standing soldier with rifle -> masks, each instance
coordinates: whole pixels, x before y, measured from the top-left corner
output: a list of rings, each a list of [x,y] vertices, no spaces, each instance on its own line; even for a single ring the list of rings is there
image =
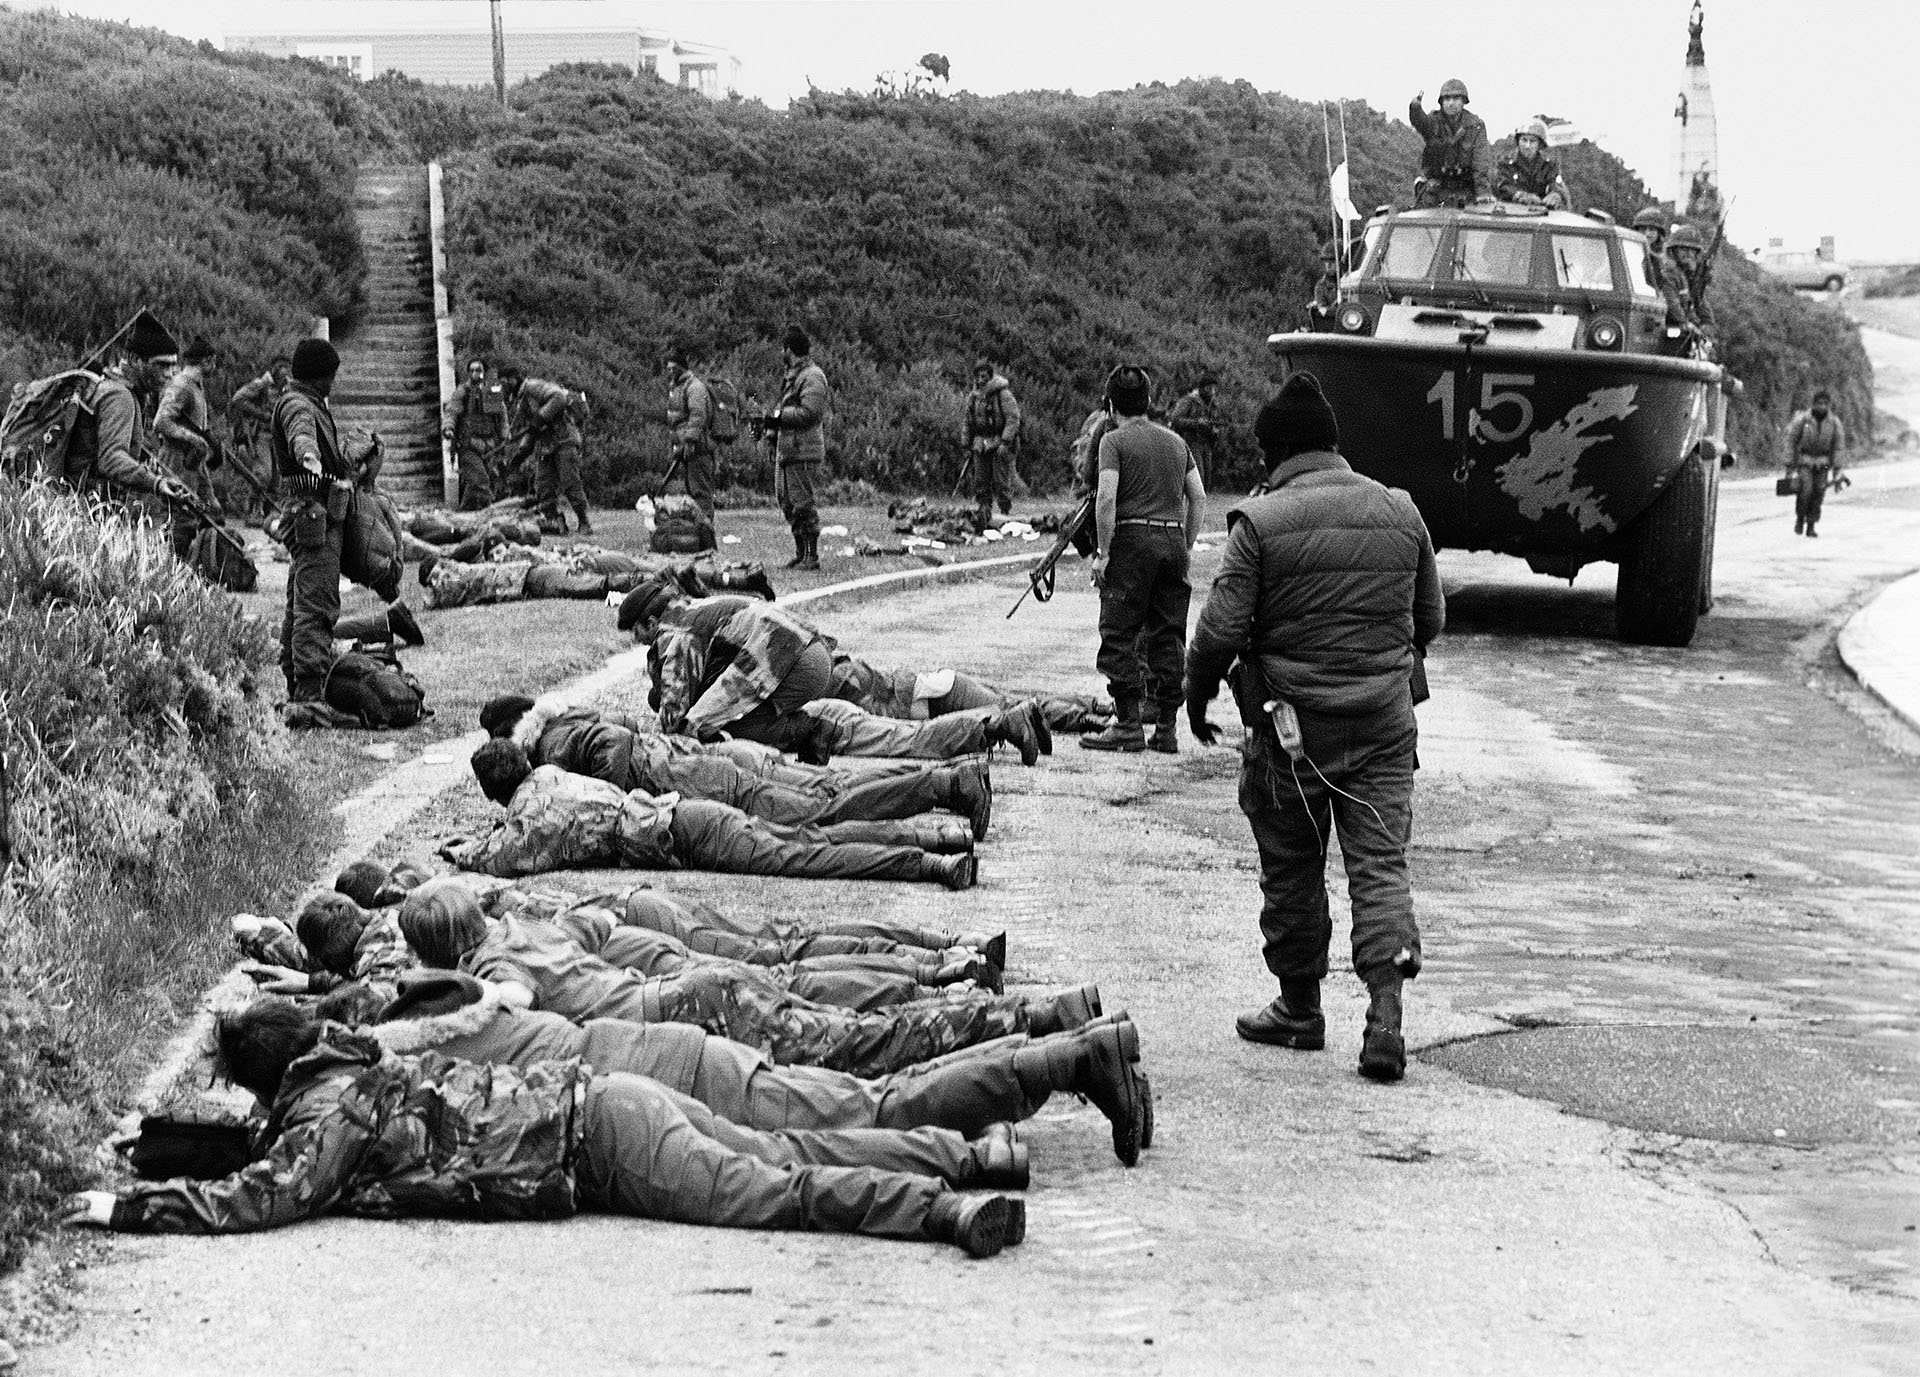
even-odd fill
[[[254,466],[263,462],[261,442],[271,422],[273,408],[290,383],[291,361],[283,355],[273,359],[267,372],[251,379],[233,392],[225,409],[232,443],[229,453],[233,475],[240,477],[258,496],[262,516],[267,515],[272,504],[273,467],[268,456],[264,457],[265,479]],[[263,481],[269,491],[260,492]]]
[[[1214,410],[1215,392],[1219,381],[1212,374],[1202,376],[1194,388],[1179,398],[1169,412],[1168,424],[1186,443],[1195,460],[1203,485],[1210,490],[1214,487],[1214,457],[1224,426]]]
[[[160,455],[163,465],[216,521],[224,514],[210,474],[224,460],[221,450],[208,434],[211,417],[205,390],[206,378],[217,366],[214,348],[203,338],[195,338],[181,356],[181,362],[163,386],[152,427],[161,444]],[[175,554],[184,559],[201,524],[199,517],[176,505],[171,518],[171,537]]]
[[[511,435],[519,439],[511,461],[516,466],[531,457],[534,464],[534,496],[543,531],[565,535],[567,528],[559,507],[563,497],[574,508],[579,535],[593,534],[580,468],[583,439],[574,411],[575,393],[557,383],[527,376],[519,365],[505,362],[497,370],[511,417]]]
[[[1006,378],[995,371],[991,361],[983,357],[973,366],[974,387],[968,398],[962,436],[972,473],[980,527],[985,528],[991,519],[996,499],[1002,514],[1010,514],[1016,455],[1022,414]]]
[[[712,523],[715,511],[716,464],[714,446],[710,431],[714,401],[708,384],[689,370],[687,349],[676,344],[666,350],[665,366],[669,384],[666,418],[674,433],[670,462],[679,468],[688,495]]]
[[[465,377],[449,401],[443,420],[443,438],[452,445],[460,480],[459,495],[461,510],[481,510],[496,499],[493,465],[508,434],[507,403],[501,382],[488,383],[486,359],[476,356],[467,361]]]
[[[831,402],[831,392],[823,370],[811,359],[811,341],[806,331],[797,325],[789,327],[783,337],[784,376],[781,396],[775,407],[758,420],[757,430],[774,437],[775,494],[792,532],[797,555],[784,567],[805,570],[819,569],[819,516],[816,503],[816,488],[825,460],[824,424]]]

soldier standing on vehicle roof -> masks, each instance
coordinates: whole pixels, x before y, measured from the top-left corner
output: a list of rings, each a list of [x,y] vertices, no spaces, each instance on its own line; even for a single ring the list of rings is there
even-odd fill
[[[480,510],[492,504],[496,497],[494,474],[500,457],[496,451],[508,434],[507,405],[504,388],[500,382],[489,383],[487,361],[478,355],[467,361],[465,378],[449,401],[443,421],[443,436],[453,448],[460,479],[460,504],[462,510]]]
[[[1795,533],[1817,538],[1816,526],[1822,514],[1824,493],[1832,483],[1845,484],[1839,456],[1846,443],[1845,429],[1837,416],[1831,413],[1831,396],[1825,389],[1815,392],[1809,410],[1794,415],[1787,430],[1788,473],[1795,478]]]
[[[1491,152],[1484,122],[1466,109],[1469,97],[1464,82],[1449,78],[1440,89],[1439,111],[1428,113],[1423,106],[1424,92],[1418,93],[1409,106],[1409,122],[1425,141],[1421,162],[1423,175],[1416,183],[1416,204],[1423,207],[1448,206],[1459,208],[1492,195],[1493,175]]]
[[[688,351],[681,345],[670,345],[665,355],[665,368],[670,388],[667,403],[667,423],[674,430],[671,458],[678,462],[687,494],[712,523],[715,511],[716,461],[710,427],[714,403],[710,387],[688,368]]]
[[[1516,131],[1516,151],[1498,161],[1495,179],[1495,197],[1501,201],[1527,205],[1543,205],[1550,209],[1570,209],[1571,197],[1556,160],[1545,155],[1546,127],[1544,120],[1536,118]]]

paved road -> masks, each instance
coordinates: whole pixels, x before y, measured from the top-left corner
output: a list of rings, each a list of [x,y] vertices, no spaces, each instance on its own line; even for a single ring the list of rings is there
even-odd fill
[[[1491,557],[1443,558],[1454,625],[1432,661],[1435,698],[1424,710],[1416,875],[1431,964],[1410,996],[1410,1033],[1425,1055],[1402,1086],[1377,1088],[1353,1074],[1364,995],[1349,976],[1329,983],[1330,1050],[1300,1055],[1238,1043],[1231,1016],[1272,994],[1254,945],[1254,870],[1227,750],[1113,760],[1063,745],[1040,770],[997,769],[998,815],[977,892],[675,876],[675,886],[745,909],[882,911],[1010,928],[1015,977],[1038,983],[1093,978],[1140,1022],[1160,1105],[1160,1142],[1138,1171],[1117,1166],[1093,1110],[1056,1100],[1030,1128],[1037,1176],[1025,1249],[975,1265],[944,1249],[824,1237],[737,1234],[613,1220],[494,1227],[330,1221],[251,1239],[118,1240],[83,1288],[78,1333],[27,1360],[28,1373],[722,1372],[955,1371],[1887,1372],[1915,1370],[1920,1341],[1919,1047],[1920,750],[1837,670],[1829,645],[1838,614],[1920,559],[1920,464],[1876,471],[1833,503],[1821,542],[1796,541],[1764,481],[1728,489],[1719,544],[1721,606],[1687,652],[1624,647],[1610,641],[1610,569],[1565,587]],[[1087,685],[1094,603],[1070,573],[1055,600],[1002,621],[1014,585],[969,585],[854,610],[828,621],[843,640],[933,665],[964,644],[979,671],[1037,687]],[[421,822],[422,836],[472,808],[458,803]]]

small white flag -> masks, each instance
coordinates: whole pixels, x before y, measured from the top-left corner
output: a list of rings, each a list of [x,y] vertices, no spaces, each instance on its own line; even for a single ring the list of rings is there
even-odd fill
[[[1330,184],[1333,207],[1342,220],[1348,222],[1356,221],[1363,218],[1351,200],[1348,165],[1344,160],[1332,173]]]

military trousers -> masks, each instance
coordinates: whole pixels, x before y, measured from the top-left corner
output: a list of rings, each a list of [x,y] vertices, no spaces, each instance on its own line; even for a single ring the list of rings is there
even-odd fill
[[[822,464],[819,460],[799,461],[776,459],[775,478],[775,496],[792,531],[797,536],[817,536],[820,528],[816,491]]]
[[[821,1005],[719,968],[700,968],[641,982],[622,994],[620,1013],[602,1005],[601,1013],[640,1021],[688,1023],[765,1052],[775,1064],[820,1066],[861,1076],[886,1075],[974,1044],[1026,1031],[1029,1012],[1019,997],[975,994],[919,1001],[867,1013]]]
[[[925,852],[916,846],[837,838],[867,834],[865,830],[886,824],[842,822],[828,827],[780,825],[749,817],[736,808],[706,800],[683,800],[675,809],[671,829],[675,856],[683,866],[723,873],[824,879],[926,880]],[[843,831],[848,828],[864,829],[858,834]]]
[[[1828,463],[1813,464],[1802,462],[1793,465],[1796,476],[1795,506],[1796,528],[1803,524],[1810,526],[1821,519],[1825,492],[1830,482],[1831,468]]]
[[[789,743],[781,748],[823,759],[836,755],[948,760],[988,750],[987,727],[999,709],[973,709],[917,721],[876,716],[842,699],[816,699],[792,715],[783,739]]]
[[[476,511],[491,505],[497,498],[495,478],[497,436],[466,436],[456,450],[459,479],[459,507],[465,511]]]
[[[1190,607],[1189,556],[1184,527],[1119,525],[1113,534],[1100,602],[1097,668],[1107,680],[1116,703],[1137,702],[1156,707],[1163,716],[1178,710],[1184,701],[1183,679],[1186,632]]]
[[[973,453],[972,462],[976,505],[983,518],[990,515],[996,502],[1002,514],[1011,513],[1015,472],[1015,456],[1013,450],[1003,442],[988,451]]]
[[[815,956],[861,954],[908,956],[916,960],[944,961],[963,941],[957,932],[886,920],[831,920],[811,928],[777,920],[748,923],[703,905],[691,905],[657,889],[638,889],[627,895],[624,923],[661,932],[677,939],[693,951],[761,964],[771,964]]]
[[[1279,978],[1323,978],[1328,970],[1332,926],[1325,876],[1329,843],[1337,834],[1347,875],[1352,912],[1352,965],[1362,979],[1392,967],[1403,950],[1418,964],[1421,943],[1414,916],[1406,851],[1410,836],[1417,730],[1410,700],[1383,711],[1351,718],[1299,711],[1307,763],[1291,763],[1269,728],[1247,732],[1238,797],[1255,837],[1261,865],[1263,955],[1269,970]]]
[[[684,444],[680,460],[682,477],[686,494],[712,522],[715,514],[715,492],[717,484],[717,464],[715,451],[711,441],[703,440]]]
[[[306,500],[296,512],[290,536],[290,564],[281,639],[282,643],[281,664],[292,701],[321,701],[334,658],[333,649],[334,630],[340,615],[340,568],[345,522],[332,519],[326,504]]]
[[[673,937],[645,927],[625,926],[612,931],[597,953],[606,963],[650,977],[673,974],[706,963],[733,969],[744,978],[765,980],[802,998],[837,1007],[864,1010],[882,1008],[940,995],[938,989],[920,983],[920,976],[934,974],[927,964],[910,957],[886,955],[819,955],[775,963],[697,954]]]
[[[605,574],[575,570],[562,565],[537,563],[528,571],[523,588],[523,598],[527,600],[559,599],[592,600],[603,598],[607,592],[608,580]]]
[[[912,818],[945,805],[953,795],[953,770],[922,769],[910,774],[882,776],[837,791],[823,786],[800,788],[747,771],[716,755],[679,756],[646,771],[646,787],[653,793],[669,792],[727,803],[754,817],[781,824],[848,825],[885,822],[897,830],[861,835],[847,832],[836,838],[919,845],[919,829],[901,828],[898,820]]]
[[[558,515],[562,498],[578,512],[584,512],[588,505],[581,475],[581,447],[575,442],[565,441],[540,448],[535,457],[534,478],[535,506],[541,513]]]
[[[908,1170],[805,1161],[803,1152],[844,1159],[849,1156],[919,1164],[925,1155],[901,1141],[870,1139],[857,1145],[816,1137],[766,1135],[708,1119],[703,1128],[688,1117],[686,1100],[644,1078],[616,1073],[594,1077],[581,1102],[582,1138],[575,1171],[580,1203],[587,1209],[683,1222],[733,1227],[851,1232],[906,1239],[924,1238],[932,1202],[947,1188],[940,1179]]]

